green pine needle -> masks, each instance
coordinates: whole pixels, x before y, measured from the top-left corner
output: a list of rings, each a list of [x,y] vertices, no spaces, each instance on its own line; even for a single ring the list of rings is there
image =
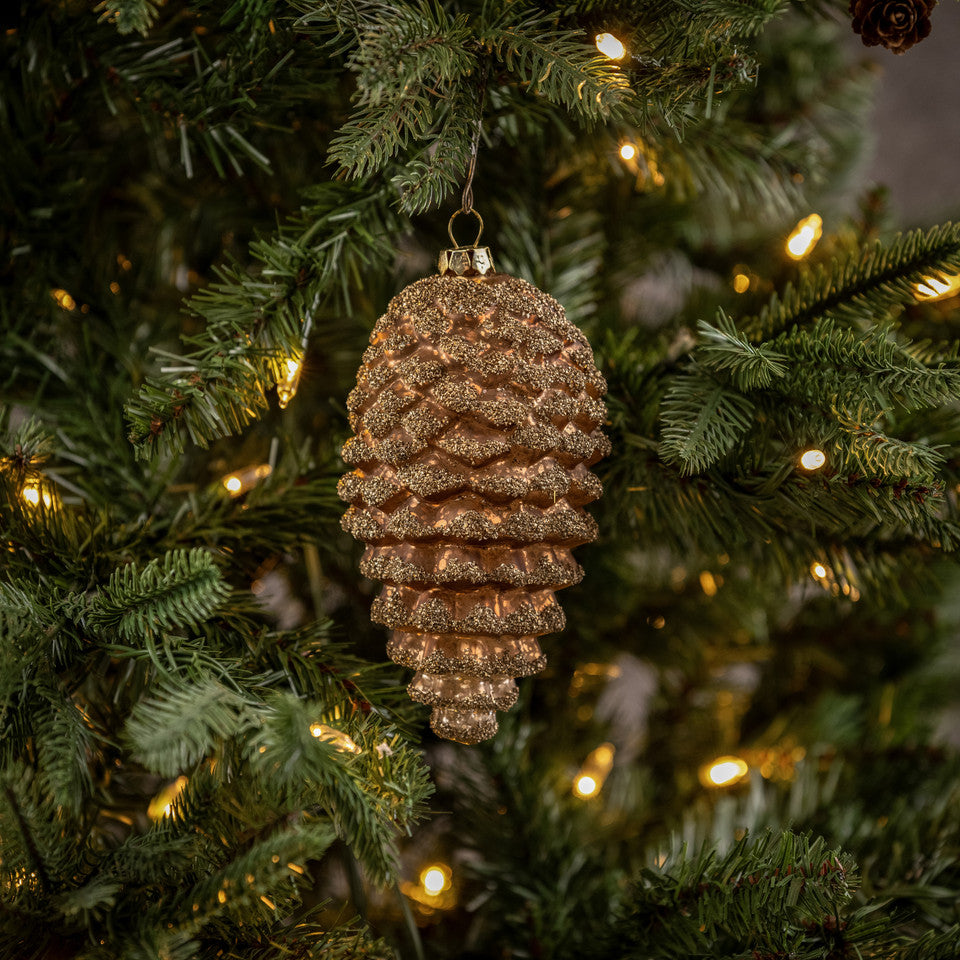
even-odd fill
[[[113,630],[120,639],[128,641],[142,641],[161,632],[195,626],[210,616],[230,593],[209,553],[199,548],[188,550],[174,550],[150,562],[140,571],[133,562],[115,570],[103,591],[90,604],[89,623],[99,631]]]

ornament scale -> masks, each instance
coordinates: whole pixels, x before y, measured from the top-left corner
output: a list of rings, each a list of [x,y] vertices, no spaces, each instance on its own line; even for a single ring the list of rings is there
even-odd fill
[[[606,386],[586,339],[555,300],[524,280],[494,272],[489,250],[474,246],[445,251],[440,260],[441,274],[415,282],[396,296],[374,329],[347,406],[354,435],[343,448],[343,460],[354,469],[340,479],[339,494],[350,506],[342,521],[344,529],[366,543],[360,572],[385,584],[371,611],[371,618],[392,631],[386,650],[393,661],[417,671],[407,691],[414,700],[432,706],[431,726],[439,736],[469,744],[489,738],[497,731],[496,711],[509,709],[517,700],[516,678],[540,673],[546,663],[537,638],[564,628],[565,620],[554,591],[579,582],[583,573],[570,551],[597,538],[597,527],[583,507],[601,494],[601,484],[589,468],[610,451],[600,427],[607,415],[602,399]]]

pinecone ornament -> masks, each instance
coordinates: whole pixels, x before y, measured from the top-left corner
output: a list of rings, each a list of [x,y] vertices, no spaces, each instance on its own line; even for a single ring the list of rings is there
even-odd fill
[[[596,525],[583,506],[601,495],[601,485],[589,468],[610,450],[603,432],[605,381],[595,365],[589,343],[556,301],[524,280],[494,272],[487,248],[447,250],[441,258],[441,274],[413,283],[395,297],[375,327],[347,405],[354,436],[343,446],[343,460],[354,469],[340,479],[339,494],[351,505],[342,520],[343,528],[367,544],[361,563],[362,574],[385,583],[370,612],[373,620],[391,629],[387,652],[394,661],[417,671],[407,691],[414,700],[433,706],[431,726],[439,736],[469,744],[493,737],[498,727],[495,711],[509,709],[518,698],[515,678],[539,673],[546,663],[537,638],[566,624],[554,591],[579,582],[583,572],[570,553],[574,547],[597,538]]]
[[[849,11],[852,17],[852,26],[855,33],[861,35],[863,44],[869,46],[881,45],[899,55],[928,36],[931,31],[930,17],[937,0],[850,0]]]

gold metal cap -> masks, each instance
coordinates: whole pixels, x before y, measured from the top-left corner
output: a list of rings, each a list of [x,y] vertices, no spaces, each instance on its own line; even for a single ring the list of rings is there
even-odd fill
[[[492,255],[488,247],[477,246],[483,231],[483,219],[476,210],[465,211],[461,209],[452,215],[448,224],[448,233],[454,246],[441,252],[438,263],[438,270],[441,275],[453,274],[458,276],[487,275],[495,272]],[[453,227],[454,219],[462,213],[472,213],[478,220],[478,231],[472,245],[460,245],[454,236]]]

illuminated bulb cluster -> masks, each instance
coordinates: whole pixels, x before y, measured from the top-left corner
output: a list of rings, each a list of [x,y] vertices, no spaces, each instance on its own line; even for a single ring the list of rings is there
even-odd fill
[[[823,228],[822,218],[815,213],[801,219],[786,240],[786,251],[791,258],[797,260],[802,259],[810,253],[822,236]]]
[[[50,507],[52,502],[51,496],[46,490],[42,490],[39,484],[35,483],[28,483],[22,488],[21,493],[23,500],[31,506],[38,507],[42,501],[44,507]]]
[[[960,274],[956,275],[948,275],[941,278],[933,277],[925,277],[923,281],[916,286],[916,293],[919,300],[943,300],[960,293]]]
[[[345,733],[324,723],[313,723],[310,728],[311,735],[322,741],[331,743],[338,751],[359,754],[363,750]]]
[[[813,448],[806,451],[801,455],[800,462],[802,467],[809,471],[814,471],[823,467],[826,462],[826,454],[820,449]]]
[[[260,464],[248,467],[223,477],[221,481],[222,485],[232,496],[237,497],[253,488],[258,482],[271,474],[273,468],[268,464]]]
[[[76,303],[73,297],[64,289],[55,289],[51,291],[51,295],[61,309],[69,312],[75,310]]]
[[[419,913],[428,916],[438,909],[449,909],[455,905],[456,899],[452,871],[448,865],[443,863],[429,863],[421,869],[417,882],[402,881],[400,886],[403,893],[414,902]]]
[[[183,791],[188,782],[188,777],[180,776],[173,782],[164,787],[151,801],[148,807],[148,816],[155,821],[159,821],[171,815],[173,804]]]
[[[444,864],[433,864],[423,869],[420,875],[420,883],[427,896],[436,897],[451,887],[451,870]]]
[[[699,578],[700,586],[706,596],[711,597],[715,596],[724,579],[720,575],[715,575],[709,570],[700,571]]]
[[[731,756],[722,756],[701,768],[700,775],[701,782],[706,786],[713,787],[730,786],[742,780],[748,774],[748,764],[739,757]]]
[[[610,743],[603,743],[589,754],[573,782],[573,794],[581,799],[587,799],[598,794],[613,766],[615,751],[614,745]]]
[[[599,34],[595,37],[595,41],[598,51],[613,60],[618,60],[624,57],[626,50],[622,42],[610,33],[605,32]]]
[[[619,156],[629,168],[637,174],[637,186],[641,189],[646,188],[648,180],[655,187],[663,186],[665,182],[665,177],[659,169],[657,161],[652,151],[641,141],[634,142],[628,141],[622,141],[619,148]]]
[[[288,358],[284,363],[284,374],[277,382],[276,386],[279,405],[281,409],[285,409],[296,394],[299,384],[302,371],[302,357],[298,358]]]
[[[860,601],[861,594],[858,588],[849,582],[842,573],[838,574],[830,567],[819,561],[813,561],[809,568],[812,576],[821,586],[835,597],[844,596],[854,602]]]
[[[37,509],[50,509],[59,507],[60,501],[57,488],[44,479],[36,478],[26,480],[20,490],[20,497],[27,507]]]

